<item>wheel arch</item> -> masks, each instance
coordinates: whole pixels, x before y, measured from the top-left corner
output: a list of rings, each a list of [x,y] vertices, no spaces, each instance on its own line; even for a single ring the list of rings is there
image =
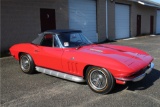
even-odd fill
[[[96,92],[102,94],[106,94],[110,92],[114,87],[115,86],[115,82],[116,82],[114,77],[110,71],[105,68],[100,66],[88,65],[86,67],[85,65],[84,72],[84,78],[91,89]],[[92,88],[89,81],[91,80],[87,77],[91,74],[89,73],[93,71],[97,69],[103,71],[106,76],[107,74],[107,79],[108,77],[107,82],[109,79],[109,82],[107,84],[109,85],[105,86],[110,88],[106,88],[101,91],[95,91],[93,88],[93,86]],[[94,68],[89,68],[92,67]],[[87,72],[88,71],[90,72]]]
[[[104,68],[104,67],[93,65],[86,65],[83,70],[83,75],[85,80],[86,78],[86,73],[89,68],[93,67],[97,67]],[[106,69],[106,68],[105,67],[105,69]]]
[[[25,52],[19,52],[18,55],[20,67],[24,73],[31,74],[35,73],[36,72],[35,68],[35,64],[33,59],[31,55]],[[25,65],[22,65],[21,60],[22,62],[21,58],[26,57],[27,57],[28,62],[29,66],[29,68],[25,69],[27,68],[21,67]]]
[[[29,54],[25,52],[20,52],[18,53],[18,57],[20,60],[20,56],[23,54]]]
[[[86,78],[86,74],[87,70],[91,67],[97,67],[102,68],[106,70],[111,73],[112,76],[114,74],[109,70],[108,69],[101,66],[93,65],[86,65],[83,70],[83,75],[85,80]]]
[[[86,73],[89,68],[93,66],[94,65],[86,65],[83,70],[83,75],[85,80],[86,78]]]

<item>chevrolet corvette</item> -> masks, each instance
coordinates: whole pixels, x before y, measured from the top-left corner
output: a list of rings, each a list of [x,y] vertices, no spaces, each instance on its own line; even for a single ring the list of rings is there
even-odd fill
[[[81,30],[50,30],[40,33],[37,38],[30,43],[21,43],[13,45],[10,49],[10,52],[13,57],[19,61],[19,64],[22,71],[27,74],[32,74],[36,72],[40,72],[57,77],[71,81],[78,82],[86,82],[91,89],[95,92],[103,94],[107,94],[114,88],[115,84],[124,84],[129,81],[135,82],[141,80],[148,74],[153,70],[154,64],[152,63],[153,59],[149,54],[139,49],[131,47],[125,46],[116,45],[108,44],[95,44],[90,41],[83,35]]]

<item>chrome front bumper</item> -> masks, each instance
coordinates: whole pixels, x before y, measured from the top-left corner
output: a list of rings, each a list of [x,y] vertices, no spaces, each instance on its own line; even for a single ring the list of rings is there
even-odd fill
[[[154,67],[154,63],[151,63],[148,69],[146,69],[146,71],[142,74],[134,78],[117,78],[117,80],[126,81],[131,81],[136,82],[142,80],[145,76],[151,72]]]

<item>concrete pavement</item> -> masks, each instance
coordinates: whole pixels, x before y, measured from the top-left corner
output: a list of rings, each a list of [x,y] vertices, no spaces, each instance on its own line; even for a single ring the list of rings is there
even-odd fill
[[[1,107],[68,107],[66,106],[75,107],[160,107],[160,36],[153,36],[155,37],[148,36],[140,37],[135,39],[127,40],[118,40],[117,42],[113,42],[110,44],[115,44],[131,46],[139,48],[147,52],[153,56],[155,60],[154,59],[155,66],[154,70],[140,82],[133,83],[129,83],[125,85],[116,85],[115,89],[110,94],[104,95],[99,94],[92,92],[86,84],[80,84],[68,81],[54,77],[39,73],[33,75],[29,75],[25,74],[20,70],[18,61],[10,57],[1,58],[1,72],[0,70],[1,76]]]

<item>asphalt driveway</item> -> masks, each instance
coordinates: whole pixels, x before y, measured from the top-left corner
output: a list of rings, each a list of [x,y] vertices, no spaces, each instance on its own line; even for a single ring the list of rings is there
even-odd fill
[[[139,48],[144,50],[153,56],[155,60],[154,59],[155,66],[154,70],[140,82],[132,83],[131,82],[124,85],[116,85],[115,89],[111,93],[106,95],[102,95],[92,92],[86,84],[80,84],[68,81],[54,77],[39,73],[33,75],[29,75],[25,74],[20,70],[18,61],[17,61],[10,57],[1,58],[1,71],[0,69],[1,77],[1,107],[58,107],[65,107],[69,106],[76,107],[160,107],[160,36],[146,36],[144,37],[140,37],[135,39],[125,40],[120,40],[116,42],[112,42],[111,44],[127,45]]]

